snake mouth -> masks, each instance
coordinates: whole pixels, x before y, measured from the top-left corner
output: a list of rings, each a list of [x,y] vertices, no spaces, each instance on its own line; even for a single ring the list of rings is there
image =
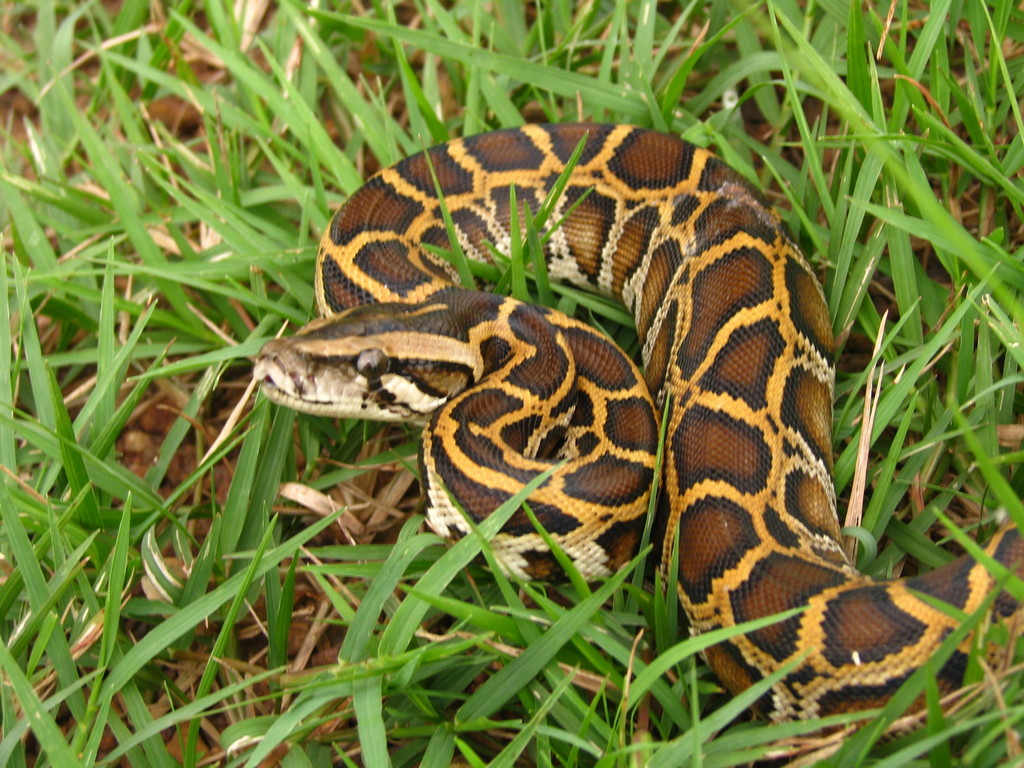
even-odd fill
[[[263,391],[272,402],[306,413],[331,416],[365,416],[366,386],[359,386],[357,378],[342,371],[344,367],[335,366],[333,370],[298,349],[290,339],[276,339],[267,343],[261,351],[253,370],[253,377],[261,386]]]
[[[275,350],[265,347],[254,368],[253,375],[267,397],[273,402],[306,413],[317,415],[343,415],[336,413],[339,392],[331,394],[324,391],[321,380],[302,355],[289,354],[287,347]],[[347,402],[351,399],[349,395],[342,401]]]

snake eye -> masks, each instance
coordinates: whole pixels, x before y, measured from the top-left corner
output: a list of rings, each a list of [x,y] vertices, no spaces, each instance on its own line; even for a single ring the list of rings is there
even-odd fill
[[[388,357],[383,351],[377,348],[370,348],[360,352],[356,358],[355,364],[356,372],[368,380],[374,380],[378,379],[387,371],[388,365]]]

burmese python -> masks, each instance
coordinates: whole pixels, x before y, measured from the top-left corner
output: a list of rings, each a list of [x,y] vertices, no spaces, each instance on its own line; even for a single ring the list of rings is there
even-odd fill
[[[584,134],[588,138],[555,215],[574,207],[546,244],[550,276],[619,298],[635,315],[647,384],[668,418],[656,529],[664,564],[679,541],[677,590],[693,631],[702,632],[804,606],[799,614],[710,648],[706,658],[723,684],[736,693],[786,664],[795,664],[756,707],[776,720],[879,707],[959,623],[922,593],[971,615],[995,588],[987,569],[965,557],[920,577],[890,582],[871,581],[849,565],[841,547],[832,479],[833,338],[819,282],[779,220],[752,185],[710,154],[672,136],[627,126],[533,125],[449,142],[407,159],[371,178],[335,215],[320,245],[315,289],[321,318],[291,338],[268,342],[254,371],[271,400],[308,412],[389,420],[428,421],[421,461],[433,528],[451,538],[470,530],[448,493],[479,520],[535,475],[568,455],[567,464],[532,495],[530,506],[587,577],[617,569],[634,554],[653,477],[658,428],[654,407],[631,364],[585,326],[556,312],[457,287],[455,269],[421,245],[450,246],[435,188],[435,174],[463,250],[470,258],[488,260],[487,241],[503,251],[509,244],[511,184],[518,200],[536,210]],[[518,511],[494,546],[506,569],[522,576],[548,576],[556,566],[526,515]],[[996,535],[986,551],[1023,574],[1024,539],[1009,525]],[[960,686],[968,657],[969,639],[935,673],[943,691]],[[993,603],[993,614],[1009,618],[1019,606],[1004,592]]]

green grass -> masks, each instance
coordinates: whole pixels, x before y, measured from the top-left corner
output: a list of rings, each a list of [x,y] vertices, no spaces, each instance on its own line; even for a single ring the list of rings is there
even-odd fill
[[[1024,16],[1011,0],[910,2],[855,2],[569,3],[472,2],[344,5],[323,13],[290,1],[247,20],[221,1],[161,8],[128,0],[121,4],[11,4],[0,15],[0,291],[5,292],[0,385],[0,765],[256,765],[265,759],[287,765],[729,765],[832,747],[831,765],[1021,765],[1024,728],[1024,672],[983,676],[982,691],[953,713],[941,713],[925,675],[917,684],[931,705],[925,726],[910,736],[882,741],[875,729],[830,745],[802,737],[819,724],[768,725],[743,717],[752,696],[724,697],[697,654],[709,639],[680,636],[676,604],[643,581],[643,560],[604,584],[517,585],[484,567],[476,537],[446,549],[414,513],[416,433],[300,417],[250,396],[251,359],[266,339],[311,317],[314,246],[331,213],[372,170],[449,137],[541,119],[628,122],[672,131],[713,150],[770,193],[822,276],[842,350],[835,416],[836,480],[842,509],[854,496],[858,471],[867,489],[855,536],[858,566],[876,576],[933,568],[958,551],[948,526],[983,530],[997,509],[1024,526],[1021,430],[1024,396],[1024,182]],[[636,348],[620,310],[561,291],[555,297]],[[868,371],[882,382],[862,441]]]

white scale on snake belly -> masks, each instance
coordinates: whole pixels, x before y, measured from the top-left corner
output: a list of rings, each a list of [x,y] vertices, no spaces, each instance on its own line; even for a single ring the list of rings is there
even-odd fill
[[[428,469],[429,478],[426,493],[428,499],[427,522],[430,528],[443,539],[452,541],[470,534],[471,530],[463,512],[452,501],[439,476],[432,470]],[[533,579],[528,570],[530,562],[522,553],[529,552],[549,552],[547,545],[538,533],[515,536],[499,533],[489,542],[499,566],[506,575],[527,581]],[[612,573],[606,566],[607,552],[595,542],[582,539],[571,541],[561,536],[556,536],[559,546],[573,561],[581,576],[589,581],[609,577]]]

